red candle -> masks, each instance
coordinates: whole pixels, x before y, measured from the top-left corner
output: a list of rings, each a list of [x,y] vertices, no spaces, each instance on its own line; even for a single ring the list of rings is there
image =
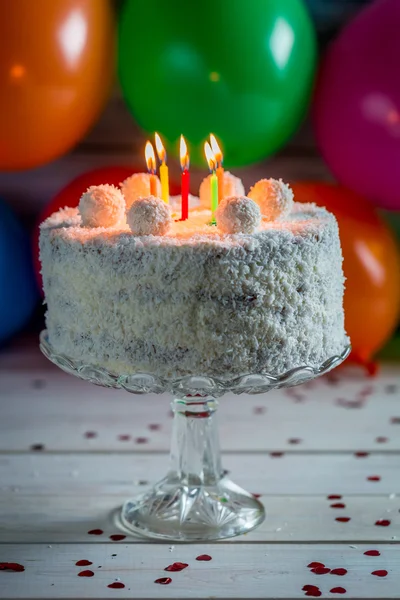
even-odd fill
[[[189,160],[189,156],[187,150],[187,146],[183,136],[181,134],[180,143],[180,159],[182,172],[181,181],[181,220],[187,220],[189,215],[189,195],[190,183]]]

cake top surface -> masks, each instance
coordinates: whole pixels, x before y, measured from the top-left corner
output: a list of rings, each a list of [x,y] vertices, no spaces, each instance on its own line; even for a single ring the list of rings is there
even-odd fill
[[[232,245],[242,244],[244,242],[267,237],[273,239],[292,237],[313,237],[321,232],[325,227],[336,223],[335,217],[325,209],[312,204],[294,203],[290,213],[283,221],[262,221],[256,232],[249,234],[242,233],[232,234],[223,233],[217,226],[210,226],[211,212],[207,210],[192,210],[188,220],[184,221],[174,220],[168,234],[161,236],[147,235],[143,236],[133,235],[128,225],[92,228],[82,226],[81,217],[77,208],[69,208],[61,209],[43,222],[41,226],[42,230],[56,230],[58,238],[68,241],[75,241],[84,244],[92,243],[114,246],[131,244],[136,245],[196,245],[200,243]]]

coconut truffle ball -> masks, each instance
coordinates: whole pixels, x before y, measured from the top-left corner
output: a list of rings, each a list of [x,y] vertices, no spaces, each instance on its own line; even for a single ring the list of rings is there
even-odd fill
[[[133,234],[141,236],[146,235],[162,236],[166,234],[170,228],[172,221],[170,210],[168,205],[162,199],[152,196],[148,196],[135,200],[127,213],[127,222]]]
[[[133,202],[139,198],[144,197],[150,197],[150,174],[146,173],[135,173],[123,181],[120,185],[123,194],[125,198],[126,206],[126,210],[129,210]],[[161,183],[158,177],[156,175],[156,189],[157,197],[161,197]]]
[[[281,220],[285,219],[291,211],[293,206],[293,192],[289,186],[280,179],[276,180],[272,179],[263,179],[257,182],[250,190],[248,197],[255,201],[260,207],[263,219],[268,221]]]
[[[223,197],[240,196],[245,196],[245,190],[241,180],[237,177],[227,171],[224,171],[224,184]],[[199,193],[200,203],[201,207],[209,209],[211,204],[210,187],[210,179],[211,175],[208,175],[202,182],[199,189]]]
[[[79,210],[83,226],[88,227],[109,227],[125,224],[125,200],[120,190],[112,185],[105,184],[103,185],[92,186],[80,197]]]
[[[233,197],[224,198],[219,205],[216,212],[216,219],[218,228],[224,233],[230,234],[237,233],[245,233],[249,234],[254,232],[261,222],[261,212],[259,206],[252,200],[245,196],[231,196]]]

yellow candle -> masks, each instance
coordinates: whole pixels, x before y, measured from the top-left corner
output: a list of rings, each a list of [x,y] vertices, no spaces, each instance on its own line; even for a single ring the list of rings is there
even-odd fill
[[[157,153],[160,161],[161,161],[160,170],[160,177],[162,194],[162,198],[165,203],[169,204],[169,173],[168,168],[166,162],[166,152],[164,146],[157,132],[155,135],[155,141]]]
[[[211,207],[211,211],[212,215],[211,224],[216,225],[215,213],[217,209],[218,205],[218,178],[216,172],[216,160],[214,155],[208,142],[206,142],[204,147],[207,160],[210,170],[212,173],[210,177],[210,187]]]
[[[161,183],[162,197],[163,201],[168,204],[169,202],[169,173],[168,168],[165,162],[162,162],[160,166],[159,173],[160,171],[160,179]]]

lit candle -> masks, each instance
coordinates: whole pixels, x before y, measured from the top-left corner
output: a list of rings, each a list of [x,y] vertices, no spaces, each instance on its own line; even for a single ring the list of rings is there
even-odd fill
[[[216,224],[215,215],[218,205],[218,179],[216,173],[216,159],[208,142],[205,142],[205,146],[204,146],[206,158],[211,172],[210,183],[211,208],[212,218],[211,222],[214,226]]]
[[[166,162],[167,155],[164,146],[158,133],[155,133],[155,141],[158,157],[161,162],[160,169],[160,175],[162,194],[162,198],[165,203],[169,204],[169,175],[168,168]]]
[[[218,201],[220,202],[224,196],[224,176],[223,159],[223,155],[219,145],[214,135],[210,134],[211,149],[214,154],[217,164],[216,173],[218,180]]]
[[[189,193],[190,183],[189,160],[189,156],[187,150],[187,146],[183,135],[181,135],[180,142],[180,160],[182,172],[181,179],[181,205],[182,209],[181,218],[183,220],[187,220],[189,215]]]
[[[145,149],[145,155],[147,167],[148,171],[150,175],[150,195],[157,196],[157,191],[156,168],[156,161],[155,156],[154,149],[151,143],[147,141]]]

